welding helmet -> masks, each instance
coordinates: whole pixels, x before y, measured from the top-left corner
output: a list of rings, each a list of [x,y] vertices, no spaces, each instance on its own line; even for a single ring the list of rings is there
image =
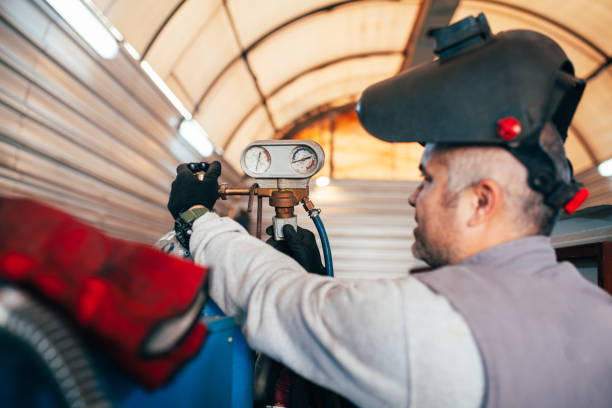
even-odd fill
[[[431,32],[435,40],[436,59],[371,86],[364,91],[357,105],[357,114],[363,127],[374,136],[385,141],[504,146],[528,169],[530,187],[543,195],[545,203],[555,209],[565,208],[567,212],[573,212],[589,193],[571,177],[571,165],[565,156],[563,148],[568,128],[584,89],[585,81],[574,76],[573,65],[559,46],[551,39],[534,31],[516,30],[492,34],[484,14],[475,17],[469,17],[454,24]]]

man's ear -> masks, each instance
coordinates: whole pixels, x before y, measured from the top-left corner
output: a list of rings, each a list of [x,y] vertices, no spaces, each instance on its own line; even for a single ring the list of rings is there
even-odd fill
[[[471,218],[468,221],[468,226],[473,227],[488,222],[494,215],[501,204],[502,194],[500,186],[494,181],[490,179],[486,179],[481,181],[471,188],[473,211]]]

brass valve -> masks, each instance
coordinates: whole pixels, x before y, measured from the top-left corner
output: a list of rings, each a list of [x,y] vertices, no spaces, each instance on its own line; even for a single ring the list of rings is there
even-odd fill
[[[275,208],[276,216],[280,218],[291,218],[294,214],[294,208],[298,203],[297,199],[291,190],[277,190],[271,193],[269,200],[269,204]]]
[[[248,211],[251,212],[253,199],[256,195],[258,199],[257,228],[257,237],[261,239],[261,201],[262,197],[269,197],[269,205],[275,208],[275,215],[273,222],[275,233],[275,238],[282,239],[282,228],[284,224],[290,224],[297,227],[297,220],[294,214],[294,207],[305,200],[308,200],[308,188],[260,188],[256,183],[249,188],[231,188],[226,184],[221,184],[218,190],[218,194],[221,199],[226,200],[228,196],[238,195],[249,196],[249,200]]]

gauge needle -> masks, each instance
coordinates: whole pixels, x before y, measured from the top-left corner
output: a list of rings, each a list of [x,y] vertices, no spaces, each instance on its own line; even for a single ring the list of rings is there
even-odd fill
[[[299,162],[304,161],[313,157],[312,155],[310,156],[308,156],[297,160],[293,160],[292,163],[296,163]]]
[[[258,155],[257,163],[256,165],[256,169],[259,169],[259,165],[262,153],[261,150]]]

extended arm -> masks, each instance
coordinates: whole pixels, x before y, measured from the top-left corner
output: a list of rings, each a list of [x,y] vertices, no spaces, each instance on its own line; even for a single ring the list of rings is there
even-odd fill
[[[409,381],[405,332],[402,319],[395,314],[402,309],[400,289],[389,281],[344,281],[308,274],[293,260],[247,234],[241,226],[231,220],[208,213],[195,222],[190,248],[197,262],[205,261],[211,268],[209,279],[209,292],[225,313],[234,315],[243,328],[250,345],[291,368],[299,374],[368,406],[390,406],[392,402],[407,401]]]

